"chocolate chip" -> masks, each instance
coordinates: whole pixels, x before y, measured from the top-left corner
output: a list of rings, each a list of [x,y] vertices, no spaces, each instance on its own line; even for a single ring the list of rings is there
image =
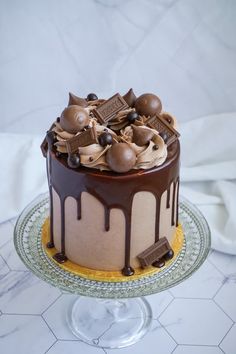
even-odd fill
[[[101,134],[98,139],[101,146],[111,145],[113,141],[113,138],[111,134],[106,132],[105,132]]]
[[[158,150],[159,148],[160,147],[156,144],[154,145],[153,146],[153,150]]]
[[[93,93],[91,93],[87,95],[87,100],[89,101],[93,101],[98,99],[97,95]]]
[[[134,123],[136,119],[140,118],[139,117],[138,113],[133,111],[127,114],[127,118],[130,124]]]
[[[69,154],[68,157],[67,162],[69,167],[74,168],[78,168],[80,165],[80,158],[78,154]]]
[[[60,117],[57,117],[56,121],[59,123],[60,121]]]
[[[164,257],[167,261],[168,260],[172,259],[174,255],[174,251],[173,250],[169,250]]]
[[[165,143],[167,142],[168,138],[168,136],[166,132],[163,131],[158,134],[161,136]]]
[[[94,160],[93,157],[90,156],[89,159],[90,163],[91,162]]]

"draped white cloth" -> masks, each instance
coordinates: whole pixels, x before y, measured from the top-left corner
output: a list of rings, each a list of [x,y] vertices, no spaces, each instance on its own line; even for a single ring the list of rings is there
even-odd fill
[[[222,252],[236,254],[236,113],[221,114],[203,117],[196,120],[181,124],[180,128],[181,136],[181,186],[180,193],[198,206],[205,216],[210,226],[212,235],[212,248]],[[0,188],[0,223],[17,216],[26,205],[39,194],[47,191],[46,166],[40,150],[40,145],[44,137],[39,135],[35,136],[0,133],[1,149]]]

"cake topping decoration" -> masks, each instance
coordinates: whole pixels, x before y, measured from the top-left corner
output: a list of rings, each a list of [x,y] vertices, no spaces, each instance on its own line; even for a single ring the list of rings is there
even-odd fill
[[[136,119],[139,119],[139,116],[137,112],[133,111],[132,111],[128,113],[127,118],[129,122],[130,124],[131,122],[131,124],[135,122]]]
[[[123,98],[130,107],[134,107],[137,97],[135,95],[132,88],[123,96]]]
[[[117,93],[109,99],[93,110],[93,112],[95,116],[98,120],[100,124],[105,124],[115,117],[117,113],[128,108],[128,106],[125,100]]]
[[[103,132],[102,135],[101,133],[98,139],[100,145],[102,146],[111,145],[113,142],[113,138],[111,134],[107,132]]]
[[[149,116],[151,117],[155,115],[155,114],[159,114],[161,112],[162,106],[160,99],[156,95],[148,93],[146,94],[144,94],[138,97],[135,103],[135,108],[139,115],[143,115],[147,117]]]
[[[158,240],[155,244],[154,244],[149,247],[144,251],[137,256],[140,262],[141,267],[144,268],[153,264],[155,266],[154,262],[160,261],[162,257],[166,255],[168,252],[172,250],[166,237],[164,237]],[[157,263],[156,266],[158,266]]]
[[[69,101],[68,106],[73,105],[77,105],[82,107],[86,107],[88,106],[88,102],[83,98],[81,98],[71,93],[69,93]]]
[[[136,155],[133,149],[126,143],[117,143],[113,145],[112,145],[107,152],[106,156],[106,160],[111,170],[116,172],[121,173],[127,172],[133,168],[136,162]]]
[[[158,131],[161,137],[162,135],[163,139],[167,145],[168,146],[174,142],[180,135],[164,118],[158,115],[155,115],[147,120],[146,123],[148,126]]]
[[[98,98],[96,94],[92,93],[91,93],[87,95],[87,101],[94,101],[98,100]]]
[[[60,120],[60,124],[63,129],[70,133],[76,133],[80,131],[86,126],[89,124],[90,118],[88,112],[83,108],[77,105],[71,105],[64,109],[61,115]]]
[[[139,146],[142,146],[148,144],[151,139],[153,138],[154,134],[152,130],[150,129],[145,128],[133,125],[132,124],[133,132],[133,142]]]
[[[80,165],[80,158],[78,153],[72,153],[74,154],[69,154],[67,160],[68,166],[72,168],[78,168]]]
[[[68,153],[73,153],[78,152],[79,147],[84,147],[92,144],[97,143],[97,134],[95,129],[94,126],[91,128],[90,128],[83,132],[66,141],[66,145]]]

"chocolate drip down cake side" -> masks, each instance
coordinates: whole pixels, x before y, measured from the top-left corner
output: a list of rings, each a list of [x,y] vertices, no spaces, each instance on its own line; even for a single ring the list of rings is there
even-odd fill
[[[61,266],[85,276],[113,281],[117,279],[127,280],[139,276],[158,271],[174,260],[180,251],[183,244],[183,233],[178,221],[179,171],[180,153],[179,135],[176,129],[176,118],[163,110],[159,97],[153,94],[143,94],[137,97],[131,88],[123,97],[118,93],[107,99],[98,98],[95,94],[89,94],[85,99],[69,93],[69,104],[54,122],[48,132],[41,146],[43,154],[46,158],[50,200],[50,215],[43,226],[42,239],[46,252]]]

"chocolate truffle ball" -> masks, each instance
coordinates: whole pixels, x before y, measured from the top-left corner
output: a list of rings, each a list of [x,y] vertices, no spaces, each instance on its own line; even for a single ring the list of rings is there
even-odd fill
[[[60,122],[61,128],[70,133],[75,134],[80,131],[86,126],[89,124],[89,115],[85,109],[79,106],[75,105],[71,105],[64,109],[64,110],[61,115]]]
[[[136,155],[133,149],[126,143],[116,143],[109,149],[106,155],[106,160],[111,170],[116,172],[121,173],[127,172],[133,168],[136,162]]]
[[[144,94],[138,97],[135,103],[135,108],[137,112],[139,115],[150,116],[155,116],[153,115],[158,114],[161,112],[162,106],[160,99],[156,95],[147,93],[148,94]]]

